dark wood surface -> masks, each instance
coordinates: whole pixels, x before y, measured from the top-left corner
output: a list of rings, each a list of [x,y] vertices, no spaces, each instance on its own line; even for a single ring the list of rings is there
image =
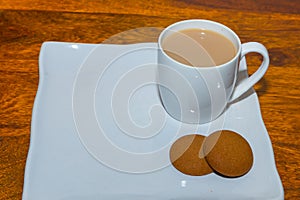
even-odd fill
[[[300,76],[299,66],[300,62],[300,1],[290,0],[280,0],[258,1],[250,0],[230,1],[212,0],[208,1],[198,0],[141,0],[137,1],[129,0],[120,1],[114,0],[106,1],[100,0],[95,2],[87,0],[63,0],[44,1],[38,0],[0,0],[0,7],[0,200],[21,200],[25,162],[29,146],[31,116],[32,108],[38,84],[38,57],[41,44],[45,41],[58,41],[92,43],[110,43],[139,42],[141,36],[147,34],[146,40],[154,42],[161,28],[180,20],[193,18],[208,19],[220,22],[232,28],[240,37],[242,42],[255,41],[263,43],[269,50],[271,60],[269,69],[265,76],[255,87],[259,96],[262,114],[273,145],[277,167],[282,180],[287,200],[300,199]],[[250,74],[255,71],[260,59],[257,55],[247,56]],[[141,29],[130,31],[124,35],[118,33],[137,28]],[[141,27],[158,27],[151,29],[146,29]]]

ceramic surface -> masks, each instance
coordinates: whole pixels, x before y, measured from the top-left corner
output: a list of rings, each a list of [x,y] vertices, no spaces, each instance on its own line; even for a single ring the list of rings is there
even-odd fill
[[[275,164],[271,142],[261,116],[257,94],[252,90],[228,107],[221,117],[210,123],[199,125],[182,124],[169,116],[162,108],[155,82],[155,66],[157,55],[157,44],[153,43],[128,45],[101,45],[48,42],[43,44],[40,56],[40,79],[39,86],[33,109],[30,147],[26,167],[24,185],[23,200],[100,200],[154,200],[191,200],[208,199],[237,200],[244,199],[283,200],[283,188]],[[102,141],[97,140],[99,135],[91,133],[97,132],[94,127],[93,120],[87,116],[82,119],[85,110],[89,111],[91,102],[94,109],[94,116],[98,125],[106,134],[107,139],[121,149],[125,149],[129,152],[144,153],[167,149],[161,155],[165,162],[168,145],[177,138],[192,131],[199,134],[208,135],[221,127],[238,132],[249,142],[254,154],[254,163],[252,169],[244,176],[233,179],[225,178],[214,174],[198,177],[193,177],[182,174],[173,167],[169,165],[158,167],[154,170],[146,167],[147,173],[142,172],[143,164],[132,163],[140,173],[131,173],[132,166],[125,166],[102,159],[113,158],[113,151],[101,151],[100,145]],[[112,91],[117,91],[119,86],[130,88],[134,90],[129,99],[115,99]],[[133,121],[141,129],[150,125],[153,135],[148,131],[142,134],[126,132],[126,126]],[[130,115],[129,121],[124,114],[118,122],[118,111],[113,110],[125,101]],[[98,79],[94,80],[98,72],[89,69],[87,63],[95,64],[99,69],[109,66]],[[148,70],[145,77],[133,75],[139,69]],[[241,62],[242,72],[242,77],[247,77],[245,59]],[[130,83],[145,81],[149,83],[136,88]],[[84,98],[94,93],[92,101]],[[81,133],[85,124],[89,131]],[[74,96],[83,97],[80,101],[74,100]],[[157,122],[155,118],[161,118],[163,122]],[[83,105],[83,110],[75,105]],[[74,105],[77,110],[74,114]],[[134,78],[131,79],[129,71]],[[91,84],[93,89],[89,91]]]

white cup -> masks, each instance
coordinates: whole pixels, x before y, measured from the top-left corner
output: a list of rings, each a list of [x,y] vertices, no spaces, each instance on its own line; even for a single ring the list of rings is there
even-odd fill
[[[166,111],[175,119],[187,123],[198,123],[200,124],[209,122],[217,118],[224,110],[228,103],[235,100],[247,91],[256,83],[261,79],[267,70],[269,65],[269,58],[267,50],[262,44],[256,42],[252,42],[241,44],[239,37],[229,28],[219,23],[207,20],[184,20],[171,25],[164,29],[160,35],[158,41],[158,72],[157,77],[159,85],[159,92],[162,103]],[[228,38],[234,45],[237,51],[235,57],[226,63],[217,66],[209,67],[194,67],[178,62],[166,54],[162,47],[162,41],[171,34],[178,31],[193,28],[211,30],[220,34]],[[251,52],[255,52],[262,55],[263,61],[257,71],[252,75],[236,85],[239,68],[239,64],[241,60],[246,54]]]

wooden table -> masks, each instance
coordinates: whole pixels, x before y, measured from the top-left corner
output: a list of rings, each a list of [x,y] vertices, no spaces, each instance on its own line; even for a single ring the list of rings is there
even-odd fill
[[[285,199],[300,199],[300,90],[300,72],[299,68],[300,58],[300,1],[288,0],[251,1],[253,0],[228,1],[212,0],[208,1],[194,0],[141,0],[137,1],[129,0],[119,1],[115,0],[94,2],[87,0],[72,1],[68,0],[63,1],[57,0],[50,1],[32,0],[0,0],[0,7],[0,200],[21,199],[22,192],[24,168],[29,145],[31,116],[32,108],[38,84],[38,57],[41,44],[45,41],[58,41],[92,43],[100,43],[110,37],[121,32],[142,27],[163,27],[180,20],[194,18],[203,18],[220,22],[232,28],[241,38],[242,42],[255,41],[263,43],[268,48],[271,60],[269,69],[265,76],[255,87],[259,96],[263,118],[272,141],[277,167],[282,180],[285,192]],[[250,74],[256,70],[260,56],[247,56]],[[143,35],[143,31],[133,31],[132,35],[124,37],[132,37],[131,42],[139,42],[135,34]],[[154,28],[152,32],[148,32],[151,36],[149,40],[156,40],[158,28]],[[122,34],[121,37],[114,37],[106,42],[122,43]]]

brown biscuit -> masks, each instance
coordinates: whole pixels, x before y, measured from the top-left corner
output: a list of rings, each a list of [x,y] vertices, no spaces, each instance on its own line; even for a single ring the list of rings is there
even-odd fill
[[[187,135],[180,138],[176,141],[175,141],[170,150],[170,159],[172,163],[172,164],[176,169],[185,174],[195,176],[199,176],[208,174],[212,172],[212,170],[209,166],[206,161],[203,157],[201,158],[199,157],[202,144],[205,138],[206,137],[199,135],[193,134],[191,135]]]
[[[247,173],[251,169],[253,162],[253,154],[250,146],[246,140],[240,135],[234,132],[226,130],[218,131],[213,133],[206,138],[203,145],[203,151],[206,159],[211,168],[216,172],[224,176],[229,177],[238,177],[243,175]]]

